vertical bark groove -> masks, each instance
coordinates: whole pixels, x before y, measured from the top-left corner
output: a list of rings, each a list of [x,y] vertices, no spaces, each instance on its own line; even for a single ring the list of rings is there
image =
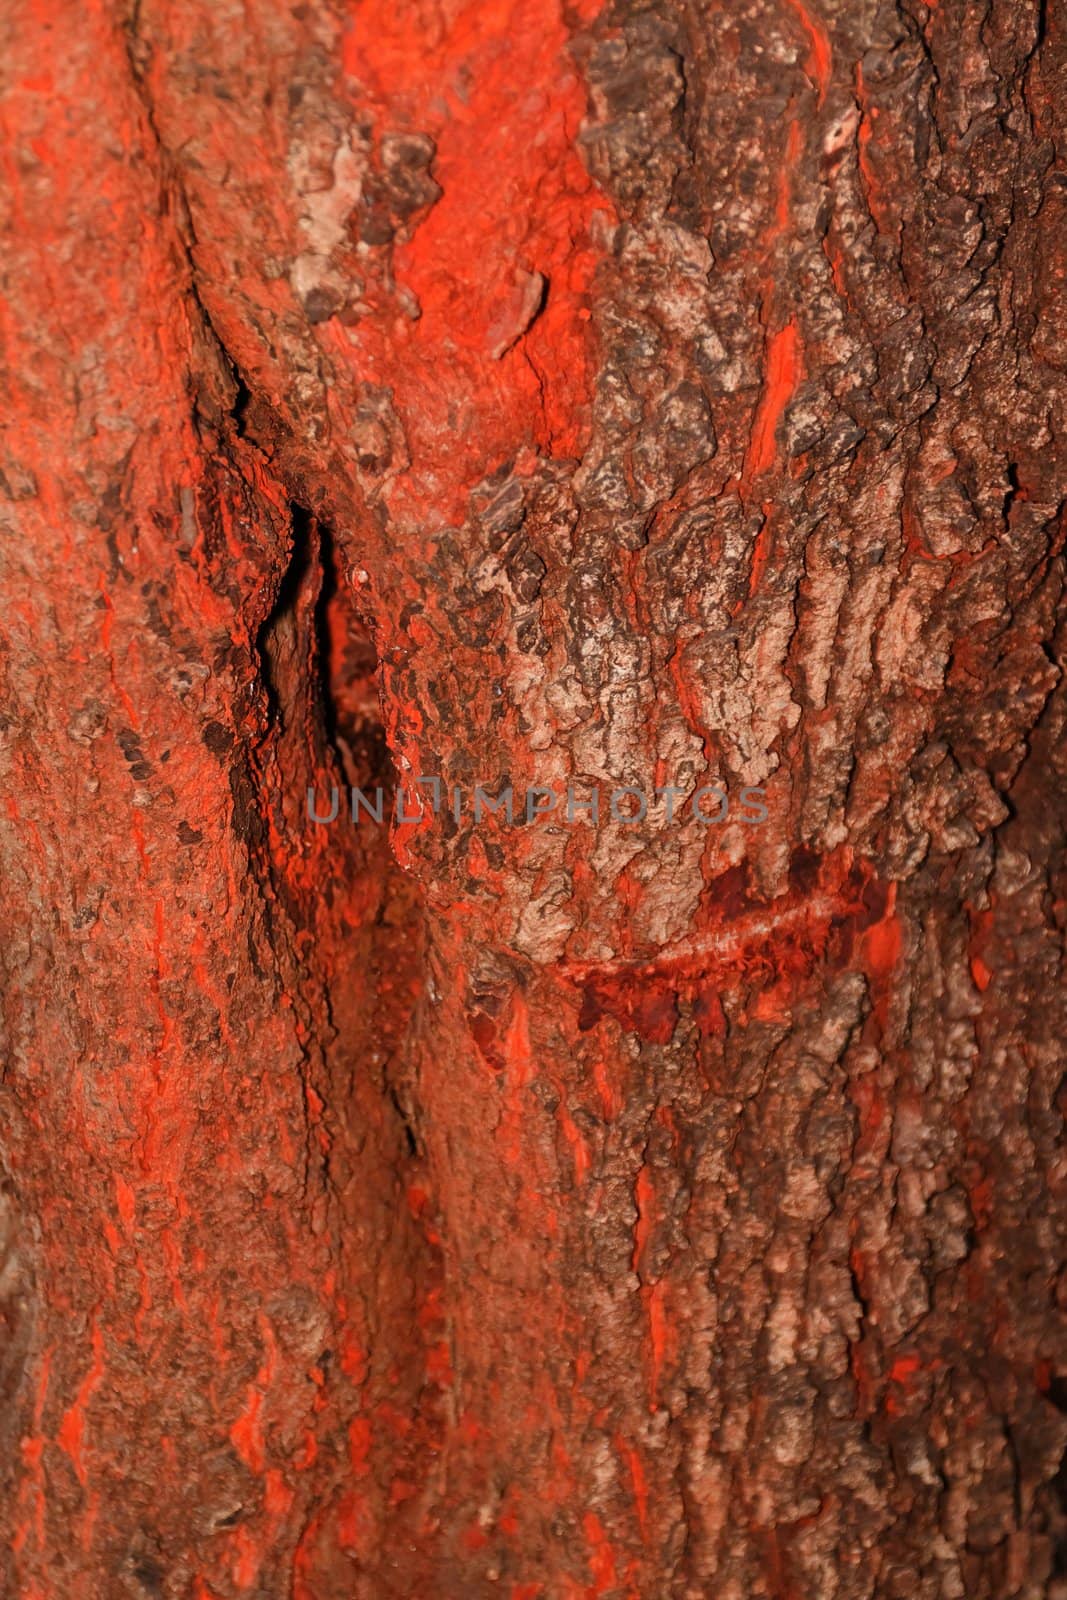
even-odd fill
[[[168,0],[84,7],[8,14],[8,426],[2,448],[4,867],[0,1428],[6,1585],[23,1600],[397,1597],[1053,1600],[1067,1588],[1063,1394],[1064,813],[1062,29],[1042,4],[937,0],[428,4],[303,7]],[[602,793],[602,815],[472,816],[475,786]],[[377,787],[424,810],[385,829],[348,819],[348,789]],[[624,785],[652,802],[633,823],[606,806]],[[713,826],[690,803],[717,785],[731,810]],[[307,792],[342,796],[335,824],[308,818]],[[751,827],[735,797],[765,795],[767,822]],[[447,799],[434,814],[415,780],[435,774]]]

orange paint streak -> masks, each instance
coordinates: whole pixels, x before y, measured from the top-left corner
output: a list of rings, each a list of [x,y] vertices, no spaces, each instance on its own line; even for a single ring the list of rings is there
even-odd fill
[[[593,1578],[592,1586],[587,1593],[592,1596],[598,1596],[607,1593],[616,1584],[616,1564],[614,1554],[602,1525],[596,1515],[590,1511],[583,1516],[583,1530],[591,1549],[590,1568]]]
[[[252,1472],[261,1473],[264,1467],[263,1444],[260,1416],[264,1396],[252,1385],[248,1385],[245,1409],[229,1430],[229,1436],[238,1454]]]
[[[264,1497],[264,1507],[269,1516],[274,1522],[278,1522],[286,1516],[294,1500],[294,1493],[286,1484],[280,1472],[276,1469],[270,1469],[266,1475],[266,1485]]]
[[[134,1191],[121,1174],[115,1174],[115,1180],[116,1200],[119,1214],[127,1234],[132,1234],[136,1211],[136,1202]]]
[[[353,1474],[358,1478],[365,1477],[370,1469],[370,1454],[373,1436],[372,1424],[367,1417],[357,1417],[350,1423],[348,1433],[348,1443],[349,1461]]]
[[[660,1280],[645,1294],[649,1323],[650,1371],[650,1408],[654,1413],[658,1408],[658,1399],[661,1377],[668,1353],[670,1334],[665,1302],[667,1289],[666,1283]]]
[[[591,1160],[588,1145],[561,1098],[558,1112],[558,1116],[563,1133],[572,1152],[576,1184],[581,1185],[590,1171]]]
[[[749,579],[749,596],[754,596],[758,590],[769,561],[772,545],[772,533],[770,507],[765,505],[763,522],[753,547]]]
[[[528,1009],[525,997],[521,990],[516,990],[513,1000],[511,1021],[504,1039],[504,1050],[511,1077],[516,1084],[524,1086],[532,1081],[533,1071]]]
[[[868,962],[871,972],[879,978],[887,978],[898,964],[902,946],[902,934],[899,920],[895,914],[896,884],[891,884],[884,919],[868,930],[865,941]]]
[[[84,1487],[87,1481],[83,1455],[85,1428],[85,1409],[104,1372],[102,1332],[94,1319],[91,1341],[93,1359],[89,1370],[78,1389],[75,1400],[64,1416],[57,1435],[57,1442],[70,1458],[80,1484]]]
[[[626,1461],[631,1475],[635,1508],[640,1532],[643,1539],[647,1539],[649,1527],[648,1518],[649,1495],[646,1476],[639,1451],[616,1435],[615,1448]]]
[[[600,1100],[604,1118],[609,1121],[614,1120],[622,1107],[622,1098],[609,1079],[607,1065],[603,1058],[598,1057],[593,1068],[593,1080]]]
[[[869,115],[863,114],[858,129],[858,161],[861,174],[870,200],[875,193],[877,185],[875,176],[868,152],[872,134],[872,129]]]
[[[805,70],[816,88],[818,107],[824,103],[832,72],[832,51],[829,36],[823,24],[809,12],[801,0],[789,0],[790,5],[808,36],[809,52],[805,62]]]
[[[511,1020],[502,1042],[507,1069],[507,1086],[505,1106],[500,1126],[500,1135],[505,1157],[512,1166],[519,1166],[522,1153],[522,1129],[525,1106],[524,1091],[534,1078],[527,1003],[521,990],[516,990],[513,998]]]
[[[706,724],[704,713],[703,686],[689,678],[683,670],[684,641],[679,639],[668,660],[667,666],[675,686],[678,704],[689,729],[701,739],[705,758],[710,762],[714,759],[714,744],[711,731]]]
[[[776,431],[796,388],[800,372],[800,340],[795,320],[791,320],[770,338],[767,353],[766,380],[757,411],[742,474],[742,489],[746,488],[755,478],[774,466],[776,458]]]
[[[33,1434],[22,1438],[19,1445],[20,1455],[29,1472],[19,1489],[19,1515],[14,1519],[12,1545],[13,1554],[18,1555],[25,1546],[32,1532],[39,1548],[44,1549],[46,1502],[43,1462],[44,1440],[42,1432],[44,1412],[51,1373],[52,1349],[48,1348],[42,1355],[34,1403],[33,1422]]]
[[[889,208],[869,154],[873,136],[873,124],[879,113],[878,108],[868,106],[868,98],[861,64],[857,63],[855,75],[855,95],[861,114],[857,135],[857,153],[859,170],[866,196],[868,208],[879,232],[888,232]]]
[[[860,1138],[857,1148],[857,1155],[868,1153],[876,1143],[877,1136],[885,1121],[886,1109],[884,1094],[875,1074],[869,1073],[854,1080],[850,1088],[850,1095],[860,1114]]]
[[[840,248],[832,242],[829,233],[822,241],[823,252],[829,264],[833,283],[836,292],[846,303],[851,309],[851,303],[844,271],[844,255]]]
[[[232,1569],[232,1575],[235,1586],[240,1589],[249,1589],[255,1581],[262,1561],[251,1531],[244,1527],[238,1527],[233,1534],[233,1543],[235,1547],[235,1557]]]
[[[135,811],[132,816],[130,826],[132,835],[140,864],[145,871],[149,870],[150,863],[146,843],[143,825],[139,811]]]
[[[634,1245],[631,1262],[632,1271],[638,1272],[652,1230],[654,1218],[653,1214],[654,1188],[647,1166],[643,1165],[638,1173],[635,1185],[635,1202],[638,1214],[634,1229]]]
[[[892,882],[888,887],[884,916],[864,932],[862,943],[864,963],[871,980],[875,996],[874,1015],[879,1026],[884,1030],[888,1020],[888,1008],[892,976],[899,964],[903,945],[903,928],[895,910],[898,886]]]
[[[133,731],[138,732],[141,725],[138,715],[129,697],[117,681],[114,658],[112,651],[112,640],[114,621],[114,605],[107,591],[104,577],[100,576],[98,587],[104,603],[104,616],[101,622],[101,647],[109,662],[109,672],[113,689],[125,711]]]
[[[250,1470],[257,1474],[263,1474],[265,1463],[261,1413],[266,1390],[273,1380],[276,1367],[276,1346],[270,1326],[261,1318],[260,1325],[265,1347],[265,1356],[254,1383],[247,1388],[245,1409],[230,1429],[229,1436],[237,1452]]]

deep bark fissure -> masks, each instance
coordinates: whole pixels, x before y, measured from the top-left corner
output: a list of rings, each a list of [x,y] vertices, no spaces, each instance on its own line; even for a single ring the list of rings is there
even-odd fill
[[[1064,1566],[1066,1427],[1059,1389],[1063,939],[1062,328],[1052,139],[1057,41],[1045,8],[675,6],[582,19],[515,6],[457,29],[446,11],[341,18],[312,8],[137,0],[130,13],[17,14],[20,222],[12,297],[29,373],[0,484],[25,526],[12,585],[13,819],[27,842],[3,891],[28,1000],[4,998],[18,1239],[9,1421],[14,1579],[29,1600],[156,1592],[174,1600],[439,1600],[704,1600],[1052,1599]],[[435,771],[448,782],[760,782],[770,799],[765,830],[733,832],[440,819],[414,831],[309,824],[306,783],[368,786]],[[47,130],[35,122],[45,63],[63,107]]]

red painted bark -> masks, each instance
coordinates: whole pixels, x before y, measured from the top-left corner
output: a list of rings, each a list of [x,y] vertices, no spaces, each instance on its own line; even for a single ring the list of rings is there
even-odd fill
[[[162,1596],[193,1600],[468,1600],[1054,1597],[1065,1590],[1064,1081],[1063,315],[1062,20],[1035,5],[609,5],[523,0],[316,7],[162,0],[77,7],[59,0],[5,17],[4,845],[2,1468],[5,1584],[21,1600]],[[473,815],[474,787],[600,792],[601,814]],[[314,824],[305,805],[355,785],[404,792],[411,821]],[[622,786],[657,800],[631,822],[607,805]],[[745,820],[744,788],[765,794],[767,821]],[[446,800],[435,817],[419,775],[439,775]]]

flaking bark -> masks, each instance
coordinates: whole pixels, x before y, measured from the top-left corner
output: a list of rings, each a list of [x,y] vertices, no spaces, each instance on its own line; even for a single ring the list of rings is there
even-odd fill
[[[89,7],[8,8],[4,495],[4,1177],[0,1434],[8,1588],[22,1600],[676,1597],[724,1600],[1036,1599],[1065,1591],[1064,920],[1063,466],[1065,341],[1062,20],[1035,3],[712,4],[297,7],[167,0]],[[409,784],[421,773],[453,786],[762,787],[769,821],[600,823],[441,816],[425,827],[314,826],[305,792]]]

